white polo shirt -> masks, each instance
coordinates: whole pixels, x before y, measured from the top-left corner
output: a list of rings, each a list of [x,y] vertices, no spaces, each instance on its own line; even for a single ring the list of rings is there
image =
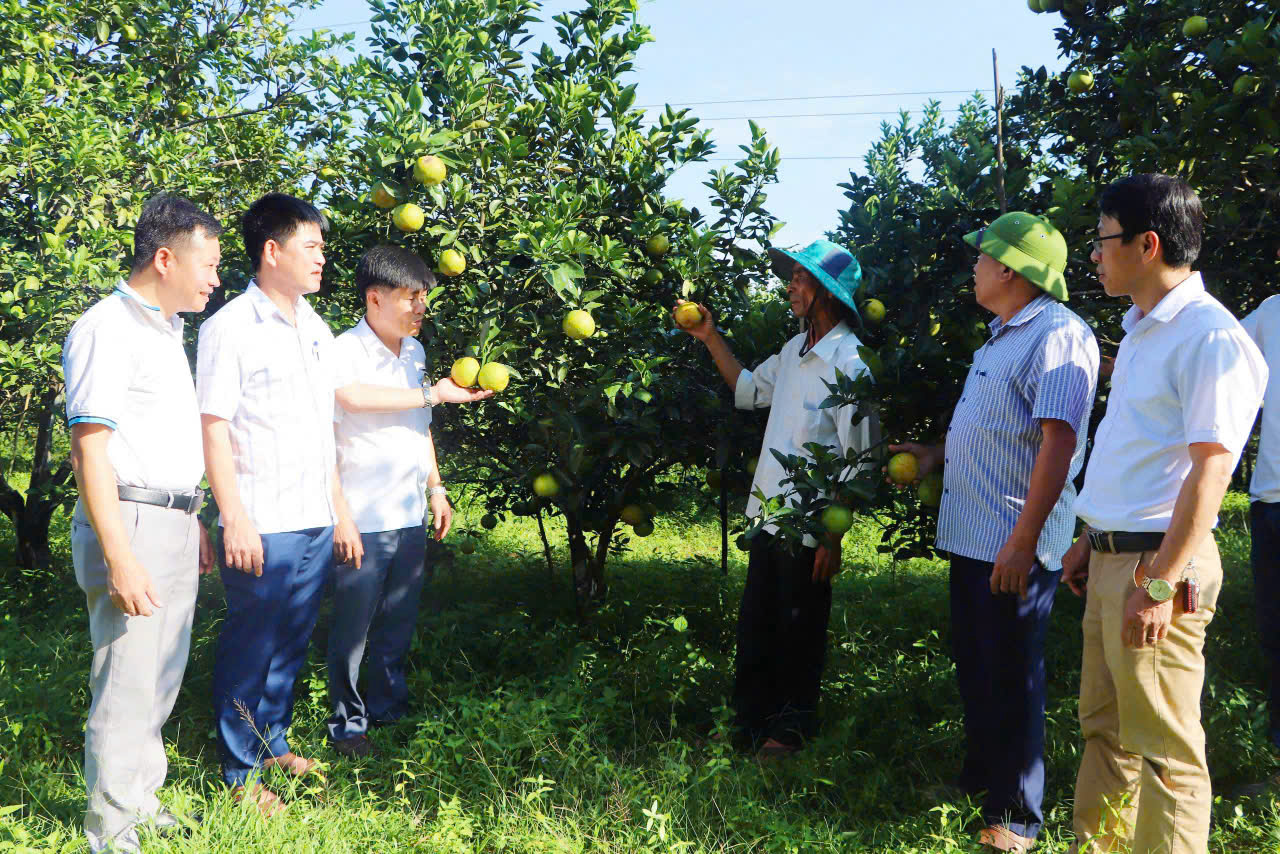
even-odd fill
[[[1106,414],[1098,429],[1083,488],[1076,501],[1074,512],[1094,529],[1107,531],[1166,532],[1177,496],[1191,468],[1188,445],[1201,442],[1222,444],[1237,462],[1248,438],[1268,379],[1268,370],[1261,353],[1234,317],[1205,290],[1200,274],[1194,272],[1145,315],[1133,305],[1122,321],[1125,333],[1116,358]]]
[[[735,405],[741,409],[771,408],[746,509],[747,517],[754,517],[760,512],[760,503],[753,493],[758,487],[766,497],[781,496],[787,488],[780,482],[786,474],[771,450],[787,455],[809,456],[803,445],[812,442],[834,447],[842,454],[851,448],[862,452],[873,444],[874,424],[869,417],[854,423],[855,408],[850,406],[819,408],[831,394],[824,381],[835,382],[837,369],[853,379],[868,370],[856,351],[861,342],[845,323],[841,321],[804,355],[799,355],[806,339],[803,333],[791,338],[777,355],[771,356],[753,371],[742,370],[735,388]],[[817,544],[807,539],[809,546]]]
[[[336,517],[332,501],[332,477],[336,462],[333,427],[334,395],[333,333],[302,297],[295,304],[296,327],[252,281],[245,292],[228,303],[200,326],[197,365],[197,393],[200,412],[228,420],[239,495],[259,534],[287,532],[334,525]]]
[[[85,312],[74,324],[65,342],[62,355],[68,423],[94,422],[111,427],[106,453],[120,484],[153,489],[189,491],[197,487],[204,473],[200,420],[189,363],[182,342],[183,320],[176,314],[166,319],[159,308],[146,304],[133,288],[122,282],[112,293]]]
[[[361,534],[422,526],[427,508],[425,494],[430,471],[427,434],[431,421],[431,409],[423,408],[391,413],[350,413],[337,406],[334,415],[339,472],[345,497]],[[336,338],[337,388],[356,383],[411,389],[420,389],[426,368],[425,351],[414,337],[402,337],[399,357],[391,352],[367,323],[366,319]]]
[[[1280,370],[1270,371],[1262,411],[1259,448],[1250,487],[1251,500],[1272,503],[1280,502]],[[1280,296],[1270,296],[1240,323],[1258,347],[1269,366],[1280,365]]]

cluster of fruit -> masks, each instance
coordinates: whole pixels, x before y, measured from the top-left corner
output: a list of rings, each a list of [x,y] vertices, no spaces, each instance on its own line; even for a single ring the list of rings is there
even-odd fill
[[[496,393],[504,390],[509,385],[510,375],[506,366],[497,362],[488,362],[483,365],[474,357],[466,356],[455,361],[451,369],[450,376],[456,384],[462,387],[479,387]]]
[[[918,500],[925,506],[936,508],[940,506],[943,489],[943,475],[938,472],[931,472],[921,477],[919,473],[919,461],[913,453],[901,452],[890,458],[887,465],[887,473],[891,481],[903,487],[915,483]]]
[[[402,232],[411,233],[419,231],[425,223],[425,212],[419,205],[409,202],[397,204],[398,200],[394,188],[385,182],[378,182],[371,191],[371,200],[376,207],[391,210],[392,223]],[[415,161],[412,172],[414,179],[424,186],[431,187],[441,185],[447,177],[447,165],[436,155],[423,155]],[[451,277],[460,275],[467,268],[465,257],[458,249],[448,248],[439,255],[437,272]]]

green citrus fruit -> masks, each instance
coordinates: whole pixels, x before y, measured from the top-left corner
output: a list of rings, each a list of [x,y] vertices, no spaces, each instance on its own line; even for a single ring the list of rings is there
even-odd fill
[[[477,359],[468,356],[459,359],[454,362],[450,372],[451,377],[456,384],[463,387],[475,387],[481,367]]]
[[[480,523],[483,528],[490,530],[496,528],[498,521],[497,517],[491,513],[487,513],[481,518]]]
[[[1196,38],[1205,35],[1208,30],[1208,20],[1205,16],[1196,15],[1186,19],[1183,25],[1182,31],[1185,37],[1192,38]]]
[[[1094,78],[1092,73],[1087,70],[1077,70],[1069,76],[1067,84],[1070,91],[1076,94],[1082,94],[1091,90],[1094,85]]]
[[[509,384],[509,373],[506,367],[500,363],[490,362],[481,367],[477,378],[481,388],[497,392],[503,391]]]
[[[439,157],[432,155],[424,155],[416,160],[413,169],[413,177],[419,182],[428,186],[434,186],[443,183],[447,175],[447,167]]]
[[[124,42],[135,41],[138,37],[138,30],[133,24],[125,24],[121,30],[121,41]]]
[[[620,517],[623,522],[634,527],[648,520],[649,515],[644,508],[636,504],[629,504],[624,507],[621,512]]]
[[[396,198],[392,189],[384,182],[380,182],[374,186],[371,195],[371,200],[375,206],[384,209],[390,209],[396,205]]]
[[[864,303],[863,310],[866,317],[871,323],[878,324],[882,322],[886,315],[886,307],[880,300],[872,298],[868,300]]]
[[[392,213],[392,220],[397,229],[403,232],[416,232],[422,228],[425,221],[425,215],[423,209],[414,203],[404,203],[395,208]]]
[[[821,522],[828,533],[835,535],[842,535],[852,527],[853,521],[853,514],[849,508],[839,505],[831,505],[824,510],[821,516]]]
[[[664,234],[656,234],[647,239],[646,245],[646,250],[648,254],[654,257],[660,257],[666,254],[670,248],[670,239]]]
[[[579,309],[570,312],[566,315],[562,323],[562,328],[565,334],[572,339],[579,340],[591,337],[597,329],[592,315],[585,310]]]
[[[475,542],[469,538],[468,539],[464,539],[459,548],[462,553],[466,555],[474,554],[475,548]]]
[[[756,471],[758,463],[758,457],[752,457],[747,461],[746,470],[749,475],[754,475]]]
[[[642,278],[645,283],[651,286],[659,284],[662,279],[662,275],[661,271],[655,268],[649,268],[645,270]]]
[[[535,477],[533,481],[533,489],[535,494],[540,497],[549,498],[558,495],[560,488],[559,482],[551,472],[543,472]]]
[[[1062,8],[1062,0],[1040,0],[1040,7],[1042,12],[1060,12]]]
[[[635,536],[642,538],[647,537],[653,533],[654,527],[653,522],[647,519],[638,524],[633,527],[633,532]]]
[[[703,317],[702,313],[696,304],[686,302],[678,306],[675,311],[675,321],[681,328],[690,329],[700,324]]]
[[[175,111],[179,118],[186,118],[191,116],[194,110],[190,103],[184,101],[176,103],[175,107]]]
[[[922,477],[916,491],[918,499],[926,506],[935,507],[940,506],[943,492],[943,476],[936,472],[932,472]]]
[[[907,484],[916,480],[919,474],[919,466],[917,458],[909,452],[901,452],[890,458],[887,468],[890,479],[899,484]]]
[[[439,260],[439,271],[443,274],[451,277],[460,275],[466,268],[466,261],[463,255],[458,251],[454,249],[446,249],[441,254]]]
[[[1041,5],[1041,0],[1027,0],[1027,5],[1030,10],[1036,13],[1040,13],[1044,11]]]

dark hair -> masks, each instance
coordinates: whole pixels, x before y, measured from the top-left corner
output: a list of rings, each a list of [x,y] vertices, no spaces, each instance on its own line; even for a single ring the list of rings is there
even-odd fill
[[[435,285],[436,279],[426,263],[416,254],[401,247],[389,245],[379,245],[368,250],[362,255],[355,272],[355,284],[362,297],[366,299],[369,288],[379,287],[392,289],[401,288],[413,289],[428,288]]]
[[[246,212],[242,220],[242,227],[245,249],[254,271],[258,271],[263,250],[268,239],[282,244],[292,237],[299,226],[310,223],[318,226],[322,234],[328,232],[328,223],[324,216],[311,204],[301,199],[281,193],[269,193],[255,201]]]
[[[224,229],[215,218],[184,197],[165,192],[151,197],[144,205],[134,230],[131,272],[139,272],[152,262],[157,251],[163,247],[171,248],[176,244],[188,240],[193,233],[200,230],[206,237],[217,238]]]
[[[1101,213],[1116,220],[1122,228],[1126,244],[1139,234],[1154,230],[1160,239],[1164,263],[1173,268],[1190,267],[1197,259],[1201,249],[1204,215],[1199,196],[1182,178],[1155,173],[1133,175],[1113,183],[1103,191],[1100,201]]]

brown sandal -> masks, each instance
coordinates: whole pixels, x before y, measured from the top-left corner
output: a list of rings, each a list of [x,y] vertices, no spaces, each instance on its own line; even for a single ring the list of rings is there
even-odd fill
[[[1032,849],[1035,844],[1035,839],[1021,836],[1001,825],[992,825],[979,832],[978,843],[986,848],[1011,854],[1024,854]]]
[[[292,752],[288,752],[279,756],[272,757],[264,761],[262,767],[266,769],[277,767],[295,777],[302,777],[318,770],[320,764],[318,760],[302,758]]]

